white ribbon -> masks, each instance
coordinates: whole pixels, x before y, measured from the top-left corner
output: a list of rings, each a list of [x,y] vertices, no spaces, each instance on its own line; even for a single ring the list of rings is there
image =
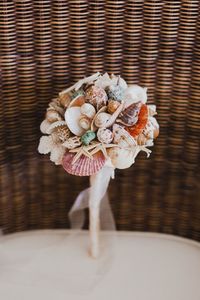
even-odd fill
[[[90,249],[90,253],[95,259],[99,254],[99,227],[104,230],[115,230],[115,224],[108,197],[107,190],[111,177],[113,177],[114,170],[112,166],[108,162],[97,174],[90,176],[90,188],[87,189],[81,192],[76,199],[74,204],[71,209],[69,213],[69,218],[71,225],[71,229],[81,229],[83,226],[85,218],[84,209],[89,208],[90,220],[90,225],[89,223],[90,231],[90,238],[91,242]]]

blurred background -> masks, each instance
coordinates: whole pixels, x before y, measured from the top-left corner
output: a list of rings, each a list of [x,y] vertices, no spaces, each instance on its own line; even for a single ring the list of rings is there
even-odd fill
[[[24,0],[0,1],[0,180],[0,226],[4,233],[27,230],[51,228],[69,228],[69,222],[67,214],[79,192],[88,186],[88,178],[80,178],[68,175],[62,168],[51,163],[48,158],[36,153],[40,135],[39,126],[44,116],[48,102],[60,91],[85,76],[99,71],[120,74],[129,83],[139,84],[148,88],[148,101],[157,105],[158,119],[160,126],[160,136],[156,141],[151,157],[147,160],[144,153],[140,154],[130,169],[116,171],[116,178],[110,184],[109,195],[118,230],[163,232],[188,237],[200,241],[200,176],[199,172],[200,152],[200,23],[200,0],[169,1],[145,0]]]

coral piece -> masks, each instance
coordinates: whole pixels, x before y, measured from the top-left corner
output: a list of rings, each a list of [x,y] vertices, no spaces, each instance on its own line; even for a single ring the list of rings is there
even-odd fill
[[[82,144],[80,137],[74,136],[75,137],[71,137],[66,141],[62,144],[62,145],[68,149],[74,149],[78,147]]]

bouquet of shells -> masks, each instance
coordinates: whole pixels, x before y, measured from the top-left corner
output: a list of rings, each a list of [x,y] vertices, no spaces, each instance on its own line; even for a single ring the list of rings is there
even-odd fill
[[[46,154],[50,153],[50,160],[57,165],[62,165],[65,171],[73,175],[80,176],[91,176],[94,187],[94,181],[99,186],[101,181],[97,175],[102,173],[105,179],[104,169],[108,168],[114,170],[115,168],[124,169],[130,167],[135,161],[136,156],[141,151],[145,151],[149,157],[151,151],[147,148],[153,145],[153,140],[159,135],[159,126],[155,118],[156,113],[156,109],[155,105],[147,105],[147,90],[137,85],[132,85],[128,86],[124,79],[119,76],[97,73],[79,81],[74,85],[59,93],[58,97],[52,100],[47,108],[45,120],[41,124],[41,132],[45,135],[41,137],[38,150],[42,154]],[[106,190],[111,174],[109,172],[107,183],[100,189],[99,196],[94,192],[95,198],[102,198]],[[96,225],[93,231],[97,232],[98,222],[94,222]],[[94,199],[90,201],[94,203],[101,202]],[[92,256],[96,256],[94,252]]]

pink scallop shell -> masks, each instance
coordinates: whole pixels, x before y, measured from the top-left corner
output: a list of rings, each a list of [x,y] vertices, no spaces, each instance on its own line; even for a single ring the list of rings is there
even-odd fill
[[[105,162],[105,158],[101,151],[93,155],[93,159],[91,159],[83,155],[75,162],[73,164],[72,162],[75,155],[76,154],[68,152],[64,155],[62,163],[63,168],[69,173],[73,175],[80,176],[88,176],[92,175],[96,173],[104,166]]]

